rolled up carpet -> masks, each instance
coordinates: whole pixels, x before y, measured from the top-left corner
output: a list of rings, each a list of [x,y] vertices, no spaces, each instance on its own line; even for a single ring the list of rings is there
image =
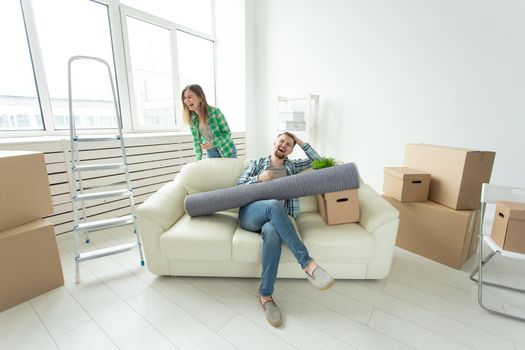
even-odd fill
[[[185,199],[184,204],[186,212],[191,216],[198,216],[205,215],[220,211],[241,207],[254,201],[272,199],[281,200],[324,193],[359,188],[359,176],[357,168],[354,163],[347,163],[345,164],[301,173],[265,182],[261,182],[188,195]]]

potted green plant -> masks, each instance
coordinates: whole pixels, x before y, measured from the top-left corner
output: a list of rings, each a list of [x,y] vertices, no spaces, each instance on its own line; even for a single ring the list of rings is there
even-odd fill
[[[339,162],[336,161],[335,158],[329,157],[322,157],[322,158],[314,160],[312,165],[313,169],[317,169],[316,170],[320,169],[337,165]]]

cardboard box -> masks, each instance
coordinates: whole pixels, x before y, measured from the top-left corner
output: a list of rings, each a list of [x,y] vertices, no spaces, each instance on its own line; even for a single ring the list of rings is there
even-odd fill
[[[402,203],[388,196],[382,196],[400,212],[400,222],[396,242],[397,246],[454,268],[461,268],[465,261],[475,253],[478,242],[479,210],[454,210],[431,201]]]
[[[286,112],[280,112],[279,115],[279,121],[283,121],[304,122],[305,118],[305,113],[301,111],[290,111]]]
[[[318,208],[320,214],[328,225],[333,225],[347,223],[358,222],[360,213],[359,212],[358,189],[349,190],[320,194],[316,196]]]
[[[428,197],[429,186],[431,177],[430,174],[406,167],[384,167],[384,173],[383,192],[388,196],[392,197],[402,202],[415,201],[426,201]]]
[[[281,121],[279,124],[279,130],[294,131],[304,131],[307,124],[303,121]]]
[[[489,183],[495,156],[495,152],[490,152],[423,144],[409,144],[406,148],[404,166],[413,168],[431,174],[431,179],[428,199],[454,209],[480,209],[481,183]]]
[[[496,209],[492,229],[491,238],[504,250],[521,253],[525,253],[525,203],[497,201],[496,204]]]
[[[53,212],[53,207],[44,155],[40,152],[20,151],[0,151],[0,231],[4,231],[9,229],[52,214]]]
[[[0,311],[4,310],[23,302],[64,284],[63,275],[53,225],[45,220],[39,219],[0,233]]]

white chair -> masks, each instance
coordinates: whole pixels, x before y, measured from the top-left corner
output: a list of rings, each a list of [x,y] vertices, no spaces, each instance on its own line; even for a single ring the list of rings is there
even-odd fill
[[[525,254],[522,254],[505,250],[496,243],[491,237],[491,232],[483,232],[483,219],[487,203],[494,203],[498,201],[525,202],[525,189],[494,185],[486,183],[482,183],[481,200],[480,218],[479,233],[480,240],[479,249],[479,264],[471,274],[470,279],[478,283],[478,301],[481,307],[491,313],[501,315],[516,320],[525,321],[525,318],[513,315],[492,309],[483,304],[483,285],[488,285],[524,293],[525,290],[502,284],[484,281],[483,278],[483,267],[498,253],[504,257],[525,260]],[[491,249],[491,253],[487,257],[483,259],[483,241]],[[478,274],[478,278],[474,277]]]

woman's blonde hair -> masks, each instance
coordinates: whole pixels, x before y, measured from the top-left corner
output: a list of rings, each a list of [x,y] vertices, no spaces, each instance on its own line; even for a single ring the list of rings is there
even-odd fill
[[[205,94],[203,90],[200,85],[192,84],[187,86],[182,90],[181,99],[183,106],[183,119],[184,123],[190,126],[192,125],[192,121],[191,112],[188,108],[184,102],[184,95],[187,90],[189,90],[196,94],[200,98],[202,102],[199,108],[201,113],[204,119],[201,121],[205,124],[207,124],[208,118],[208,104],[206,100]]]

